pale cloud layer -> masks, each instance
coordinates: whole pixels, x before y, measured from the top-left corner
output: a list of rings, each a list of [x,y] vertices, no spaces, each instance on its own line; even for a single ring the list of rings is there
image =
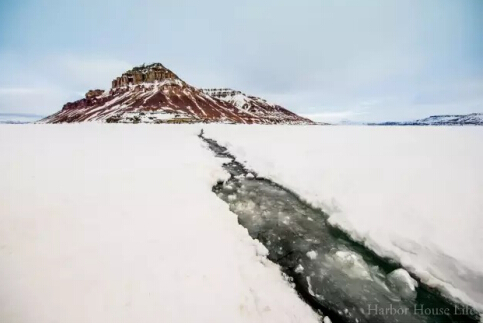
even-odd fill
[[[371,1],[154,1],[13,1],[5,0],[0,3],[0,64],[4,77],[0,81],[0,113],[20,112],[46,115],[59,110],[65,102],[78,99],[90,88],[109,88],[111,80],[134,65],[152,62],[161,62],[190,84],[200,87],[229,87],[266,98],[303,115],[331,122],[343,119],[361,121],[406,120],[437,114],[483,112],[483,2],[477,1]]]
[[[355,121],[364,116],[367,112],[351,111],[328,111],[327,110],[317,113],[301,113],[301,115],[314,121],[318,122],[333,123],[337,123],[347,121]]]

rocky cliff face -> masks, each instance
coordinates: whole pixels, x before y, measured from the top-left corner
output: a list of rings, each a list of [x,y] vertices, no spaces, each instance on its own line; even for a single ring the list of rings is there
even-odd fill
[[[98,89],[88,91],[83,99],[70,103],[65,104],[62,110],[42,120],[45,123],[54,123],[96,121],[115,123],[186,123],[205,122],[275,124],[285,123],[290,124],[311,124],[312,122],[276,105],[270,104],[262,99],[231,90],[216,92],[198,89],[187,84],[171,71],[158,62],[150,65],[136,67],[124,73],[112,81],[112,88],[108,91]],[[246,101],[246,105],[240,105],[242,100]]]
[[[124,73],[119,77],[112,81],[112,88],[122,87],[127,86],[131,84],[134,85],[144,83],[151,83],[157,81],[162,81],[166,79],[179,79],[173,72],[169,70],[159,63],[154,63],[147,66],[143,65],[132,69]]]

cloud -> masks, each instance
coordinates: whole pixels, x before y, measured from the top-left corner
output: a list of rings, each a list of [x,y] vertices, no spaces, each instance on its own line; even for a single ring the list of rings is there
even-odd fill
[[[349,1],[269,1],[241,0],[234,5],[221,1],[207,0],[202,3],[185,1],[167,2],[146,2],[141,7],[130,1],[120,0],[114,7],[107,2],[86,0],[82,4],[71,2],[46,3],[29,0],[14,9],[5,7],[0,38],[0,69],[5,77],[0,82],[0,88],[8,88],[0,98],[0,111],[8,111],[12,108],[55,112],[67,101],[76,100],[89,89],[110,87],[111,80],[134,65],[156,61],[163,63],[191,85],[202,87],[229,87],[266,98],[298,113],[321,114],[318,118],[336,118],[332,112],[339,112],[343,118],[373,121],[410,119],[443,112],[461,113],[478,107],[477,102],[481,100],[481,87],[468,85],[472,79],[477,84],[483,81],[482,41],[483,19],[481,1],[466,0],[458,1]],[[7,91],[11,100],[6,102]],[[96,7],[94,12],[85,9]]]
[[[44,117],[44,115],[30,114],[26,114],[6,113],[0,113],[0,122],[10,121],[23,122],[32,122],[37,121]]]
[[[310,113],[302,113],[299,115],[310,119],[317,122],[336,123],[343,121],[359,121],[361,116],[368,114],[366,112],[346,111],[324,111],[326,112]]]
[[[106,89],[110,88],[113,79],[132,67],[133,65],[125,61],[114,58],[100,57],[86,57],[67,54],[58,56],[52,63],[47,65],[55,77],[68,83],[71,88],[87,90],[87,89],[100,88]]]
[[[16,95],[33,94],[37,93],[42,92],[40,89],[30,88],[14,88],[8,87],[10,88],[0,88],[0,96],[5,95]]]
[[[17,62],[11,55],[4,56],[5,60],[0,65],[5,74],[13,77],[8,84],[0,84],[0,113],[30,113],[48,115],[60,110],[66,102],[82,98],[87,90],[96,88],[109,89],[113,78],[132,67],[129,63],[113,58],[86,56],[67,54],[58,54],[38,57],[27,60],[20,65],[7,63]]]
[[[0,89],[0,113],[7,114],[21,114],[19,113],[29,114],[46,115],[56,110],[59,110],[68,97],[64,90],[53,88],[17,88],[5,87]]]
[[[17,88],[7,87],[5,88],[0,88],[0,96],[11,95],[23,95],[42,94],[50,91],[49,89],[31,88]]]

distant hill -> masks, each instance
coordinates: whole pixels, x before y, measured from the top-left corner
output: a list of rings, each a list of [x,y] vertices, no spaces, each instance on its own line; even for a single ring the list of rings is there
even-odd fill
[[[410,125],[418,125],[422,126],[437,125],[483,125],[483,113],[471,113],[473,114],[461,115],[436,115],[425,118],[412,121],[402,122],[394,122],[372,123],[368,123],[368,125],[403,125],[401,126]]]
[[[35,114],[25,113],[4,112],[0,112],[0,124],[25,124],[32,123],[41,119],[45,116]]]
[[[24,124],[33,123],[31,122],[21,121],[9,120],[3,120],[5,121],[0,121],[0,124]]]

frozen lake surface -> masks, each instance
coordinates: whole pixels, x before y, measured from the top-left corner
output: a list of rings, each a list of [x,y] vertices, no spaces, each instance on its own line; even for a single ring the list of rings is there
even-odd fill
[[[431,127],[303,126],[236,126],[210,125],[204,128],[206,137],[215,139],[248,168],[288,189],[311,205],[327,213],[329,224],[341,229],[352,238],[380,256],[393,260],[430,287],[436,288],[446,296],[473,306],[481,312],[483,308],[483,193],[483,151],[483,127]]]
[[[266,249],[257,241],[252,239],[225,203],[212,192],[213,185],[229,176],[221,167],[222,162],[206,149],[198,136],[200,126],[178,125],[171,126],[143,125],[70,124],[66,125],[0,125],[0,321],[121,322],[315,322],[319,317],[297,294],[282,274],[279,267],[266,258]]]
[[[478,313],[474,310],[465,314],[466,306],[452,303],[435,290],[419,283],[397,264],[378,257],[374,253],[355,242],[327,222],[328,216],[321,211],[311,207],[289,191],[266,179],[256,177],[253,171],[246,170],[229,152],[214,141],[203,137],[217,155],[232,160],[224,164],[225,169],[231,173],[230,179],[213,187],[216,194],[230,205],[230,209],[237,214],[240,223],[249,230],[250,235],[266,246],[269,251],[269,259],[282,266],[283,271],[292,278],[298,291],[313,308],[330,317],[331,321],[360,322],[461,322],[476,321]],[[432,312],[441,310],[448,311],[444,313]]]
[[[359,127],[196,125],[131,125],[75,124],[67,125],[0,125],[0,275],[3,284],[0,293],[0,319],[6,321],[257,321],[304,322],[321,321],[320,313],[337,320],[475,320],[474,310],[482,312],[483,290],[483,177],[482,128],[472,127]],[[453,308],[455,301],[475,307],[454,315],[424,315],[408,312],[390,317],[373,308],[414,308],[422,304],[427,308]],[[217,157],[198,136],[202,127],[206,136],[227,147],[232,156]],[[368,301],[378,301],[378,306],[369,306]]]

